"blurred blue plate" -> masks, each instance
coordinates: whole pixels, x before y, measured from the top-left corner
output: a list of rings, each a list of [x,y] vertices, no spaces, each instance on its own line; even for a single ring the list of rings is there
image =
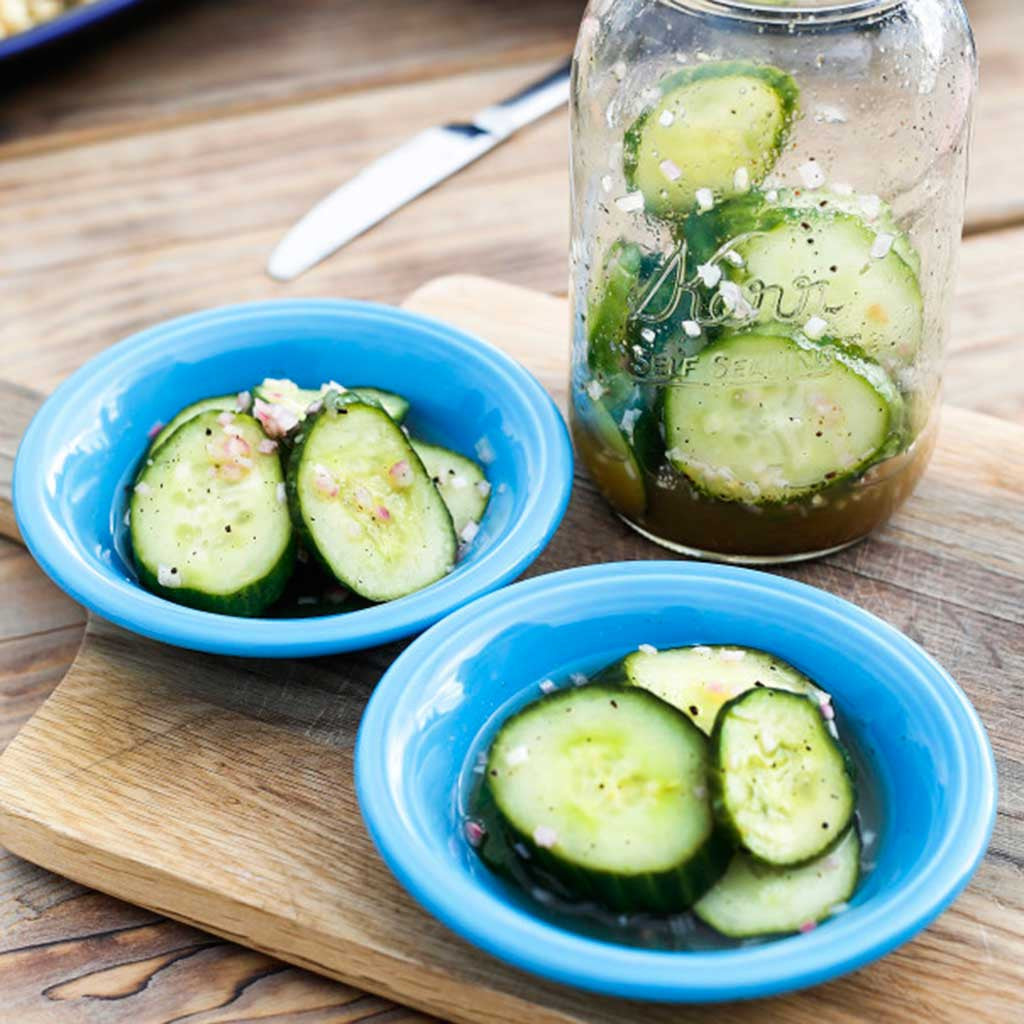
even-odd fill
[[[72,35],[109,18],[128,8],[140,5],[145,0],[96,0],[92,3],[72,9],[50,21],[0,41],[0,62],[25,54]]]

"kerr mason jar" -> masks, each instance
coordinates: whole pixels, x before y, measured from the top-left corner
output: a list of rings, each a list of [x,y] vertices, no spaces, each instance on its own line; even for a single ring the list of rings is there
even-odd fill
[[[682,554],[761,564],[812,557],[849,545],[886,521],[911,493],[930,458],[961,231],[976,63],[969,25],[960,0],[795,0],[590,0],[575,54],[572,105],[572,428],[580,457],[614,510],[637,531]]]

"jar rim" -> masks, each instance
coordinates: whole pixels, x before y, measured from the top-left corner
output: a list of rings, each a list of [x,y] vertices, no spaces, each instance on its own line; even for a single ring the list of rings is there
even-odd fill
[[[767,0],[659,0],[668,5],[696,12],[747,21],[777,24],[790,24],[810,26],[876,18],[906,4],[908,0],[792,0],[784,4]]]

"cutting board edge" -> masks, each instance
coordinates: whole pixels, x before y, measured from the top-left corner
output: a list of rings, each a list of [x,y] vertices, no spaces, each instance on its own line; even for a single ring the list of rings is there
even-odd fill
[[[514,1019],[529,1019],[532,1024],[586,1024],[582,1018],[560,1013],[549,1004],[543,1005],[461,979],[454,985],[446,971],[430,968],[425,962],[409,963],[360,941],[340,945],[337,936],[321,932],[304,934],[301,945],[336,951],[332,957],[317,957],[287,949],[267,940],[266,935],[280,929],[280,916],[223,895],[214,888],[198,885],[140,860],[94,844],[86,844],[9,805],[0,786],[0,844],[23,859],[100,892],[334,980],[459,1024],[501,1024]],[[202,903],[205,912],[201,918],[149,899],[146,890],[163,882],[173,889],[179,906],[189,905],[181,897]],[[244,930],[234,930],[222,921],[240,908],[249,916]],[[104,856],[104,867],[89,869],[98,851]],[[104,875],[118,877],[116,888],[105,884]],[[600,997],[580,992],[579,998],[596,999]],[[453,1003],[453,993],[457,993],[461,1003]],[[423,984],[431,976],[435,985]],[[461,1000],[473,1010],[464,1010]]]

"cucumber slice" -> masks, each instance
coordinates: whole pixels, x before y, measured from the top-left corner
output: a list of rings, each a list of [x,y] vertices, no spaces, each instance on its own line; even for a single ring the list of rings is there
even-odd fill
[[[323,401],[323,409],[309,417],[288,462],[288,491],[293,521],[314,553],[338,581],[369,601],[388,601],[416,591],[443,577],[455,564],[456,540],[451,517],[441,497],[398,425],[378,406],[365,404],[356,395],[330,392]]]
[[[741,695],[722,707],[711,735],[712,769],[710,776],[716,816],[734,837],[738,845],[763,862],[777,866],[799,865],[823,854],[838,842],[854,819],[855,791],[847,757],[826,726],[821,707],[803,695],[770,688],[756,688]]]
[[[605,259],[602,271],[592,290],[593,294],[588,313],[588,361],[591,371],[600,377],[611,378],[623,373],[629,358],[627,328],[633,303],[638,297],[643,254],[639,246],[619,240],[611,247]]]
[[[151,442],[149,453],[151,454],[161,447],[180,426],[202,413],[210,410],[239,412],[238,395],[223,395],[201,400],[187,406],[175,415],[156,435]]]
[[[754,649],[723,645],[702,645],[653,652],[641,650],[628,654],[615,669],[629,685],[643,687],[688,715],[705,734],[710,734],[719,710],[734,697],[756,687],[769,687],[801,694],[820,704],[829,700],[828,694],[786,662],[766,652]]]
[[[722,875],[729,848],[715,826],[707,795],[707,739],[680,712],[641,689],[595,684],[558,692],[534,702],[505,723],[489,751],[485,779],[511,843],[521,843],[532,864],[555,877],[577,898],[593,900],[616,911],[674,912],[689,907]]]
[[[891,248],[916,274],[920,273],[921,257],[908,236],[900,227],[890,205],[877,196],[854,193],[839,193],[826,189],[813,190],[801,189],[780,189],[775,203],[777,207],[790,210],[810,210],[819,215],[838,213],[847,215],[861,220],[877,233],[891,234],[894,240]]]
[[[917,275],[895,250],[896,235],[877,230],[856,217],[843,213],[799,209],[790,211],[773,227],[737,240],[733,248],[745,265],[728,269],[730,278],[745,285],[748,294],[757,296],[758,320],[762,323],[780,319],[796,320],[799,327],[814,317],[824,320],[824,332],[893,369],[912,363],[923,340],[923,302]]]
[[[861,844],[855,828],[850,828],[833,851],[800,867],[780,868],[767,865],[742,852],[735,854],[724,876],[693,908],[697,916],[720,933],[736,939],[804,931],[841,909],[853,894],[858,881]]]
[[[643,193],[647,210],[661,217],[687,215],[705,189],[718,199],[740,194],[765,177],[774,165],[785,142],[798,105],[799,91],[793,79],[778,68],[739,61],[711,63],[673,73],[660,84],[661,99],[629,128],[624,139],[624,169],[628,186]]]
[[[242,616],[257,615],[275,601],[283,591],[293,567],[295,548],[293,532],[284,498],[284,481],[278,455],[259,450],[266,437],[253,417],[210,410],[188,420],[149,457],[134,487],[130,508],[130,532],[135,563],[142,585],[167,599],[204,610]]]
[[[577,394],[574,406],[580,425],[575,438],[585,462],[599,487],[613,506],[626,515],[635,518],[642,514],[646,507],[646,491],[639,462],[616,421],[601,400],[593,400],[586,394]]]
[[[298,422],[304,420],[310,407],[323,399],[332,390],[340,393],[351,392],[366,401],[380,405],[396,423],[402,423],[411,405],[403,396],[372,387],[345,388],[333,381],[325,383],[318,389],[303,389],[290,379],[265,378],[253,391],[254,397],[266,403],[284,408]]]
[[[469,543],[475,533],[475,527],[482,519],[489,500],[490,486],[481,467],[472,460],[453,451],[412,438],[410,443],[439,492],[451,515],[455,532],[461,540]]]
[[[673,465],[713,497],[753,504],[787,501],[857,474],[899,446],[903,412],[899,394],[881,367],[832,345],[815,345],[798,336],[789,337],[776,326],[725,334],[701,353],[693,369],[675,379],[665,398],[664,415],[667,454]]]
[[[405,419],[410,408],[410,402],[401,395],[374,387],[359,386],[348,389],[363,400],[371,403],[376,402],[397,423],[402,423]],[[329,390],[329,386],[325,385],[325,389]]]

